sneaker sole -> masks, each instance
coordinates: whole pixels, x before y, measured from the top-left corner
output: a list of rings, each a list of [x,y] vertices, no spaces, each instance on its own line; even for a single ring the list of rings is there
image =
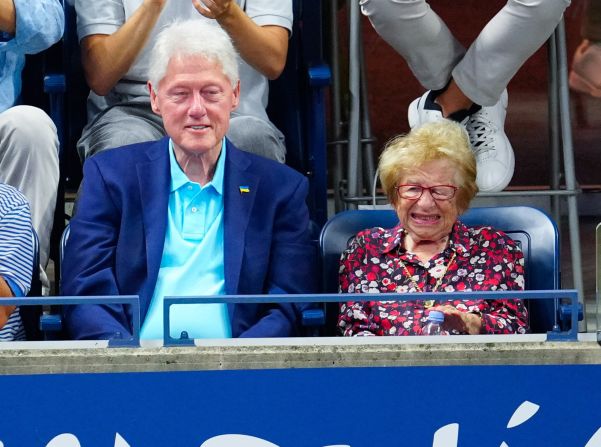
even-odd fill
[[[505,189],[509,184],[512,179],[514,174],[515,164],[515,158],[513,149],[510,144],[510,153],[511,155],[508,161],[508,165],[509,169],[506,169],[507,175],[499,180],[493,185],[486,188],[481,187],[478,183],[478,185],[480,192],[499,192]]]

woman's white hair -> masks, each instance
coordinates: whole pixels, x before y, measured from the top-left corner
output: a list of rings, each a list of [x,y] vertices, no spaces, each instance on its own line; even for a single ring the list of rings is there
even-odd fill
[[[238,57],[230,38],[220,26],[204,20],[187,20],[185,21],[175,21],[160,31],[150,54],[149,79],[154,89],[157,89],[160,81],[165,75],[170,60],[174,57],[178,57],[199,55],[216,62],[221,66],[224,74],[230,81],[234,88],[239,80]]]

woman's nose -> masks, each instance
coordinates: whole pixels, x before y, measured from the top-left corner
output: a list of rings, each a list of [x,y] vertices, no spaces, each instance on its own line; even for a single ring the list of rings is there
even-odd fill
[[[429,189],[424,189],[422,194],[418,200],[418,202],[422,205],[431,205],[435,203],[435,201]]]

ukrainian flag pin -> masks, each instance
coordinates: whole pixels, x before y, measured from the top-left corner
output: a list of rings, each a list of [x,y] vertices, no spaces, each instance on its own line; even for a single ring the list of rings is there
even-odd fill
[[[243,185],[239,186],[239,190],[241,194],[248,193],[250,192],[250,190],[249,186],[241,186]]]

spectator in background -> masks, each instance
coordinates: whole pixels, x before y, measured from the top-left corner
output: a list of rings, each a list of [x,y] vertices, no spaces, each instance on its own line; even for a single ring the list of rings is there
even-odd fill
[[[48,261],[50,240],[56,200],[59,172],[57,131],[52,121],[42,110],[30,106],[18,105],[21,91],[21,76],[26,54],[34,54],[48,48],[62,37],[64,23],[64,16],[62,7],[58,0],[0,0],[0,181],[12,185],[26,196],[31,206],[33,224],[40,241],[40,274],[46,293],[50,285],[44,271]]]
[[[494,334],[524,333],[528,331],[527,311],[522,299],[484,300],[477,297],[467,300],[448,299],[420,300],[419,292],[449,292],[524,290],[524,260],[520,247],[503,232],[486,226],[468,227],[458,220],[478,191],[476,183],[476,163],[466,131],[457,123],[445,119],[422,125],[388,143],[380,158],[379,169],[381,183],[399,219],[398,225],[391,229],[373,228],[361,231],[351,240],[340,261],[339,284],[341,293],[415,293],[415,301],[370,300],[341,303],[338,324],[339,331],[346,336],[401,335],[420,335],[429,311],[435,310],[444,312],[443,329],[452,334]]]
[[[29,207],[27,200],[19,191],[8,185],[0,183],[0,297],[21,297],[26,295],[29,291],[32,278],[32,270],[34,253],[32,225]],[[18,308],[14,306],[0,306],[0,340],[4,341],[25,340],[25,333]]]
[[[233,113],[228,137],[234,144],[246,150],[281,162],[285,160],[284,136],[268,119],[266,112],[269,79],[277,78],[283,70],[287,56],[288,40],[292,25],[292,0],[215,0],[203,2],[196,0],[101,0],[95,1],[75,0],[78,19],[78,33],[82,50],[82,61],[86,78],[91,90],[88,102],[88,123],[78,144],[78,150],[82,159],[108,148],[161,138],[166,134],[161,118],[152,112],[146,84],[149,68],[149,53],[158,32],[174,20],[196,19],[200,22],[216,22],[229,34],[239,54],[242,93],[237,111]]]
[[[514,156],[512,147],[504,131],[504,124],[508,99],[506,89],[507,84],[522,65],[549,37],[560,20],[571,0],[510,0],[488,23],[467,50],[455,38],[440,17],[433,11],[425,0],[360,0],[363,14],[368,17],[378,34],[404,58],[417,79],[428,91],[411,103],[408,113],[410,127],[445,117],[462,123],[468,131],[478,167],[477,181],[480,191],[500,191],[509,184],[514,172]],[[472,13],[461,10],[461,14]]]
[[[597,0],[589,0],[582,19],[582,29],[581,34],[583,39],[576,51],[573,58],[572,65],[569,77],[569,85],[572,90],[587,94],[601,99],[601,1]]]
[[[229,37],[221,28],[210,23],[193,20],[175,23],[161,32],[150,56],[151,66],[149,87],[152,110],[163,118],[168,138],[105,151],[86,160],[78,209],[70,224],[70,235],[64,255],[61,292],[67,295],[140,295],[142,339],[163,339],[163,297],[168,296],[313,292],[315,251],[309,239],[309,215],[305,201],[308,189],[307,180],[293,169],[263,157],[241,151],[226,138],[231,113],[239,104],[240,92],[237,57]],[[203,304],[172,307],[172,336],[177,337],[185,330],[191,338],[265,337],[297,335],[300,307],[289,303],[264,304],[242,303],[237,305]],[[71,336],[78,339],[98,339],[127,337],[131,332],[131,313],[120,305],[82,305],[67,307],[65,320]]]

